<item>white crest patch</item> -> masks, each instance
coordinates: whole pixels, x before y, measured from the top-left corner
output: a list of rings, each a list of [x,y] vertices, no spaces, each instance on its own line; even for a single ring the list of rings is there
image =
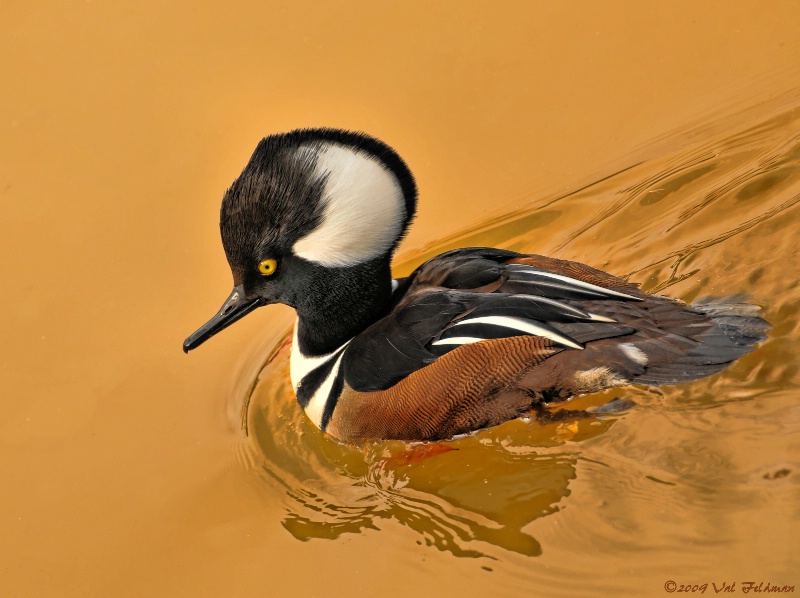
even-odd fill
[[[321,224],[315,229],[295,243],[293,249],[295,255],[322,265],[332,267],[350,266],[370,260],[387,251],[400,235],[405,217],[405,203],[400,185],[393,173],[369,154],[331,143],[320,151],[317,166],[317,176],[328,178],[322,196],[323,216]]]

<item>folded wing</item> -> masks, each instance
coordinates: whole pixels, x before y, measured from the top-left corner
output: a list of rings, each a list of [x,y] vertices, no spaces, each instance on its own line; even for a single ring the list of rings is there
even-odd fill
[[[491,340],[521,336],[537,336],[547,341],[547,345],[559,350],[581,351],[587,342],[632,334],[636,329],[602,313],[608,310],[607,303],[638,303],[645,296],[633,286],[617,278],[579,264],[496,249],[470,248],[445,253],[425,263],[403,281],[398,293],[399,299],[392,312],[356,338],[347,349],[344,359],[345,380],[357,391],[384,390],[410,374],[460,346]]]

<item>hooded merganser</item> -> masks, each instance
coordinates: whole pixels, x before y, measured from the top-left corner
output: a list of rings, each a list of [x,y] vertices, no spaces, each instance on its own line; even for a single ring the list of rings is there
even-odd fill
[[[769,327],[754,304],[738,303],[687,304],[639,291],[638,286],[580,263],[492,248],[466,248],[446,252],[422,264],[409,277],[393,281],[389,264],[416,211],[416,185],[409,168],[393,149],[369,135],[333,129],[306,129],[265,137],[223,198],[220,219],[221,237],[236,285],[217,314],[183,343],[186,353],[259,306],[286,303],[298,312],[291,354],[291,380],[299,403],[318,428],[340,440],[375,439],[440,440],[523,416],[544,403],[623,384],[675,384],[711,375],[751,350]]]

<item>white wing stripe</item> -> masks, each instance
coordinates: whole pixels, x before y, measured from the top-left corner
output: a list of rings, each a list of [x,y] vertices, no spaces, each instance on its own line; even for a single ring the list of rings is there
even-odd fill
[[[458,345],[469,344],[484,341],[488,339],[473,337],[449,337],[451,338],[443,339],[439,340],[432,343],[432,345]]]
[[[586,282],[565,276],[542,270],[530,270],[521,268],[514,271],[524,274],[528,274],[542,276],[566,282],[575,286],[596,292],[630,299],[639,300],[639,298],[602,287]]]
[[[525,333],[548,338],[560,344],[576,349],[583,350],[582,346],[555,332],[532,322],[516,318],[501,316],[483,316],[485,317],[467,318],[456,323],[453,327],[465,324],[486,324],[505,327],[515,329]]]
[[[588,313],[589,316],[592,321],[611,323],[615,323],[618,321],[611,318],[592,313]]]

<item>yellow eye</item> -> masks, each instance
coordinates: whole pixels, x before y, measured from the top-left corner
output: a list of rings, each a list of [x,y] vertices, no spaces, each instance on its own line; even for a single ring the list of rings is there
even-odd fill
[[[274,259],[267,259],[260,262],[258,268],[260,273],[265,276],[269,276],[275,273],[277,269],[277,261]]]

